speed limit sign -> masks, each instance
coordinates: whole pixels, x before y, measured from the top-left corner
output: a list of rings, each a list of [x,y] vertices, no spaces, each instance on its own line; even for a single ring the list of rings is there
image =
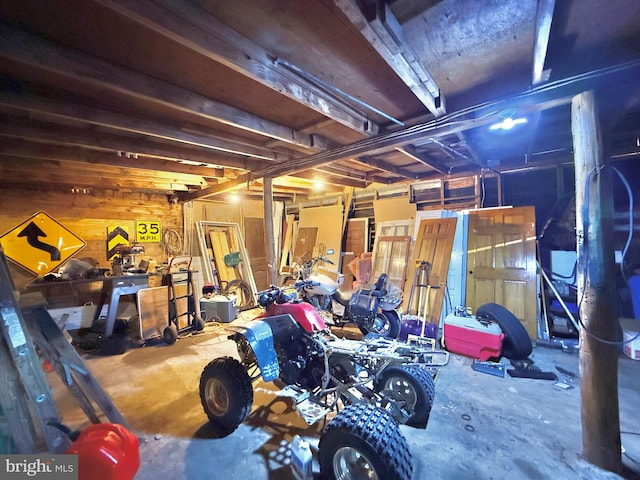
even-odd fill
[[[161,240],[161,221],[136,220],[136,243],[140,243],[147,242],[147,243],[160,242]]]

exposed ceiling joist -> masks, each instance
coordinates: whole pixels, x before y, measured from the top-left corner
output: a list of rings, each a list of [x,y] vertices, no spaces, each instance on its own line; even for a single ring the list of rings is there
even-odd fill
[[[316,170],[312,170],[310,171],[296,172],[294,176],[300,178],[302,178],[314,181],[319,181],[325,184],[335,185],[345,187],[349,187],[366,188],[367,182],[355,179],[351,179],[340,176],[335,176],[328,172]]]
[[[131,169],[98,163],[90,163],[66,160],[62,161],[0,154],[0,183],[4,183],[4,179],[14,177],[22,180],[12,182],[43,188],[43,186],[58,190],[73,188],[81,191],[88,188],[94,190],[112,190],[123,189],[140,192],[167,193],[181,191],[186,191],[204,186],[202,177],[192,175],[174,174],[152,170]]]
[[[27,93],[19,94],[6,89],[0,91],[0,105],[21,110],[90,124],[177,142],[184,144],[198,146],[228,153],[266,160],[275,160],[278,156],[270,151],[256,147],[242,145],[223,139],[216,138],[202,134],[191,133],[187,131],[184,125],[173,125],[147,119],[137,118],[131,115],[121,114],[69,102],[58,101],[48,98]],[[251,159],[226,157],[221,165],[247,170],[251,170]]]
[[[494,123],[505,108],[515,109],[521,116],[569,104],[573,95],[583,91],[612,84],[618,85],[634,81],[634,76],[640,73],[640,60],[582,75],[560,82],[556,85],[548,85],[503,100],[481,105],[447,116],[400,130],[379,135],[375,138],[365,139],[330,151],[314,154],[294,162],[285,162],[253,172],[254,178],[265,176],[276,176],[300,169],[317,167],[335,161],[362,155],[373,155],[413,143],[425,138],[439,138],[443,136],[452,135]]]
[[[605,124],[611,127],[611,155],[627,155],[636,150],[638,97],[640,46],[640,4],[635,0],[480,2],[473,0],[308,0],[302,1],[240,0],[232,2],[203,0],[24,0],[0,2],[0,141],[6,146],[2,181],[23,182],[19,163],[46,167],[32,174],[44,188],[71,181],[66,172],[75,172],[85,182],[101,168],[108,172],[92,185],[149,192],[161,187],[185,197],[199,198],[229,189],[258,191],[261,178],[269,178],[290,196],[317,195],[313,180],[319,177],[336,189],[473,175],[489,167],[496,172],[545,167],[547,159],[561,166],[571,161],[572,140],[567,99],[587,89],[595,89]],[[517,116],[519,121],[513,129],[488,128],[493,124]],[[215,176],[189,174],[214,164]],[[158,178],[145,186],[144,175]],[[142,166],[180,171],[145,170]]]
[[[377,133],[378,127],[368,116],[302,78],[291,75],[287,70],[279,66],[275,56],[221,22],[202,7],[207,2],[200,2],[201,6],[173,0],[141,0],[134,2],[119,0],[95,0],[99,3],[150,29],[175,41],[258,82],[267,87],[279,92],[352,129],[368,135]]]
[[[85,128],[79,128],[59,125],[14,117],[0,114],[0,136],[4,137],[25,139],[37,142],[43,142],[65,146],[73,146],[122,152],[132,155],[141,156],[147,156],[180,162],[185,161],[192,163],[199,163],[203,166],[208,165],[217,167],[208,169],[220,173],[212,176],[223,176],[223,167],[219,167],[219,155],[209,150],[198,148],[186,148],[165,143],[154,142],[147,140],[143,137],[129,138],[100,131],[89,131]],[[255,168],[259,165],[257,161],[247,161],[247,167]]]
[[[377,0],[375,11],[363,13],[355,0],[334,0],[334,2],[354,25],[359,29],[363,36],[434,116],[438,117],[446,113],[445,99],[433,78],[410,45],[405,41],[400,24],[384,1]]]
[[[430,159],[426,154],[415,151],[418,149],[412,145],[406,145],[401,147],[397,147],[396,150],[413,159],[443,174],[448,174],[449,172],[443,168],[438,165],[437,161]]]
[[[148,170],[159,172],[172,172],[177,174],[192,175],[213,178],[219,176],[218,169],[181,164],[174,161],[155,158],[149,158],[130,156],[123,154],[119,155],[115,152],[106,152],[77,147],[56,146],[51,144],[42,144],[31,142],[27,143],[19,140],[5,138],[0,144],[0,154],[29,158],[97,164]]]
[[[4,24],[0,26],[0,57],[31,68],[43,75],[57,75],[70,80],[79,81],[91,87],[103,89],[132,100],[138,100],[177,110],[205,120],[217,122],[288,143],[311,148],[312,142],[309,135],[226,104],[211,99],[160,80],[62,46],[33,35],[21,29]]]
[[[550,71],[545,71],[544,67],[551,30],[551,26],[555,7],[555,0],[539,0],[537,8],[536,19],[535,41],[533,55],[532,82],[534,86],[548,80],[550,76]]]

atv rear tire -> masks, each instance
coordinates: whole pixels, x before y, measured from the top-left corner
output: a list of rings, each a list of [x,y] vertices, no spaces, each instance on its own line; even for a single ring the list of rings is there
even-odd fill
[[[501,356],[511,360],[523,360],[528,358],[532,351],[532,343],[525,328],[519,320],[511,312],[501,305],[494,303],[488,303],[479,307],[476,313],[476,317],[485,318],[498,324],[505,335],[502,342]]]
[[[384,397],[399,403],[398,407],[402,409],[404,414],[410,417],[404,422],[400,419],[395,419],[401,423],[405,423],[410,426],[418,428],[426,428],[429,415],[432,408],[435,395],[435,385],[430,371],[422,366],[389,366],[382,371],[375,385],[375,392],[380,393],[385,392]]]
[[[412,478],[413,465],[408,445],[397,424],[387,412],[368,404],[354,404],[347,407],[337,414],[324,430],[319,443],[319,460],[322,479],[333,480],[338,479],[342,480],[366,478],[376,478],[382,480],[408,480]]]
[[[233,432],[248,416],[251,410],[253,398],[253,393],[251,381],[243,366],[235,359],[231,357],[222,357],[213,360],[205,367],[201,375],[199,385],[201,403],[212,425],[223,435],[227,435]]]
[[[361,325],[358,326],[363,335],[367,335],[369,333],[374,333],[380,336],[392,339],[397,339],[400,333],[401,323],[399,316],[395,311],[390,310],[388,311],[382,311],[378,313],[373,321],[373,325],[369,328]]]

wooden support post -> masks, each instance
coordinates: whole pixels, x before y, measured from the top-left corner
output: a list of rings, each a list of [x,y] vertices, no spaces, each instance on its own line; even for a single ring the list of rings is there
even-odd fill
[[[611,168],[603,168],[605,156],[598,118],[597,106],[593,92],[585,92],[572,99],[572,131],[574,150],[576,193],[577,279],[580,318],[582,322],[580,334],[581,408],[581,416],[584,456],[587,461],[604,469],[618,473],[622,471],[618,394],[618,365],[617,330],[615,264],[613,238],[613,197]]]
[[[277,285],[278,274],[276,261],[274,227],[273,216],[274,218],[272,179],[271,177],[265,177],[263,180],[263,193],[264,215],[264,227],[267,243],[266,248],[267,258],[268,278],[270,285]]]

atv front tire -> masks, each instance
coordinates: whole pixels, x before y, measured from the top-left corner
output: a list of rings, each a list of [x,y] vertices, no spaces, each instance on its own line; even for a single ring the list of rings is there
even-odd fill
[[[376,478],[380,480],[408,480],[412,478],[413,464],[408,445],[397,424],[387,412],[371,405],[362,403],[348,406],[335,416],[323,432],[319,444],[319,461],[322,478],[329,480],[343,480],[367,478]]]
[[[426,428],[427,421],[432,407],[435,395],[435,385],[430,371],[424,367],[406,366],[389,366],[382,371],[375,385],[375,391],[382,394],[386,399],[391,400],[404,416],[409,415],[405,423],[399,418],[395,419],[400,422],[416,428]]]
[[[501,305],[494,303],[488,303],[479,307],[476,312],[476,317],[485,318],[498,324],[505,335],[502,342],[501,355],[510,360],[522,360],[527,359],[532,352],[532,343],[525,328],[515,315]]]
[[[227,435],[233,432],[248,416],[251,410],[253,398],[253,393],[251,381],[243,366],[235,359],[231,357],[222,357],[213,360],[205,367],[201,375],[199,385],[201,403],[212,425],[223,435]]]

